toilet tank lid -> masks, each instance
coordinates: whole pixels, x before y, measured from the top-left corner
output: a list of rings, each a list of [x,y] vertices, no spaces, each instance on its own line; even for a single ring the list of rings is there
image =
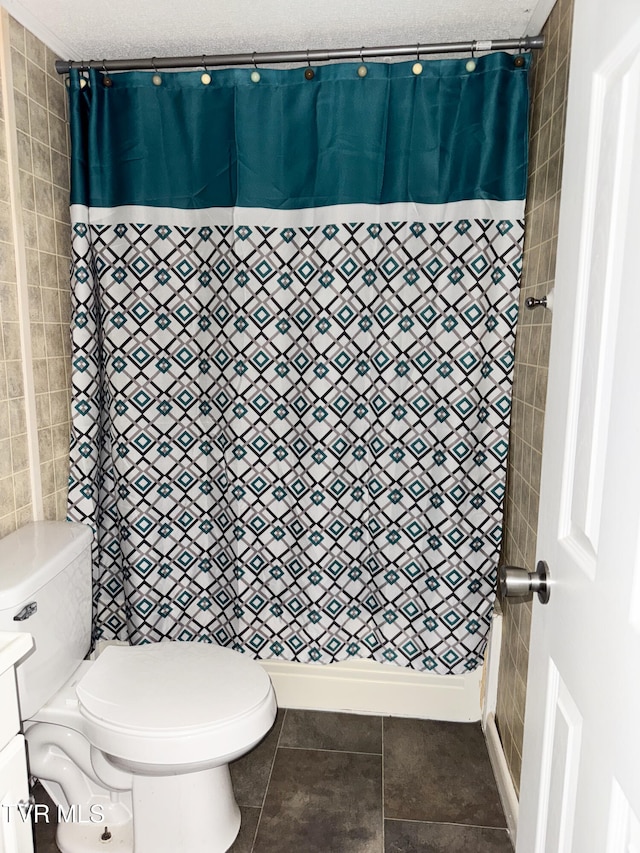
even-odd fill
[[[88,526],[72,522],[41,521],[28,524],[0,540],[0,610],[13,607],[29,598],[79,555],[91,543],[92,531]]]

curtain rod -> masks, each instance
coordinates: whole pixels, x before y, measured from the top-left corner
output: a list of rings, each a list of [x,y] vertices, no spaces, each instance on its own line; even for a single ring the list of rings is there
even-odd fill
[[[544,35],[494,40],[480,40],[465,42],[329,49],[316,49],[278,52],[256,52],[252,53],[128,59],[94,60],[56,60],[55,67],[58,74],[66,74],[72,68],[84,71],[94,68],[111,72],[133,70],[148,70],[247,65],[289,63],[306,63],[348,59],[361,59],[385,56],[419,56],[442,53],[466,53],[492,51],[541,49],[544,45]]]

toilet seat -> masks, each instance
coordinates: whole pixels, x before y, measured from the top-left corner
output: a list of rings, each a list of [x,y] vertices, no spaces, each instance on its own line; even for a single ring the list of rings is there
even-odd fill
[[[109,646],[97,659],[76,686],[83,732],[90,742],[112,757],[122,759],[123,766],[154,766],[156,774],[163,772],[162,766],[193,766],[208,763],[216,756],[226,762],[262,738],[271,725],[275,711],[275,698],[269,677],[256,662],[238,652],[211,644],[163,641],[139,646]]]

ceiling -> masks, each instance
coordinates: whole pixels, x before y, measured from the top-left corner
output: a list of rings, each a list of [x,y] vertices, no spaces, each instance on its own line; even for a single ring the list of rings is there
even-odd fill
[[[124,58],[308,49],[461,41],[537,35],[556,0],[347,0],[243,0],[104,0],[0,0],[9,12],[64,59]]]

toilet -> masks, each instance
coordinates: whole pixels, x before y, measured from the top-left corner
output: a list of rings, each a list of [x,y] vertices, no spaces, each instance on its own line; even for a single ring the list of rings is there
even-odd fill
[[[165,641],[137,646],[109,645],[93,660],[87,660],[91,633],[91,530],[84,525],[64,522],[34,522],[0,540],[0,631],[23,631],[32,634],[35,648],[17,666],[19,704],[27,742],[30,773],[39,778],[57,806],[58,826],[56,841],[62,853],[107,853],[224,853],[232,845],[240,828],[240,814],[231,785],[228,763],[246,753],[266,735],[275,720],[276,702],[270,679],[258,663],[238,652],[209,643]]]

